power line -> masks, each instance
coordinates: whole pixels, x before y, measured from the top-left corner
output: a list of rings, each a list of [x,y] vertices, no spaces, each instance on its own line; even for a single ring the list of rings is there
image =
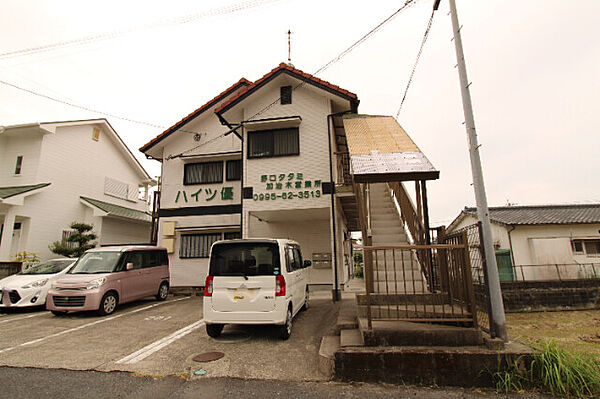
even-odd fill
[[[414,64],[402,98],[401,103],[396,113],[395,118],[398,119],[403,105],[406,99],[408,91],[412,82],[419,61],[423,51],[423,49],[429,35],[433,20],[435,11],[435,8],[434,8],[428,22],[417,56]]]
[[[52,50],[69,46],[82,45],[92,42],[102,40],[107,40],[132,33],[136,31],[150,29],[158,27],[177,25],[190,23],[202,18],[233,13],[261,6],[265,4],[276,2],[282,0],[253,0],[239,3],[229,6],[223,7],[189,15],[142,25],[126,29],[117,30],[63,41],[16,50],[0,53],[0,59],[4,59],[29,55]]]
[[[347,48],[316,71],[310,76],[314,76],[322,72],[343,58],[379,30],[387,23],[407,8],[415,4],[418,0],[406,0],[404,4],[397,10],[364,35]],[[247,119],[249,121],[271,108],[280,101],[281,97],[280,97]],[[293,91],[307,84],[304,81],[291,89]]]

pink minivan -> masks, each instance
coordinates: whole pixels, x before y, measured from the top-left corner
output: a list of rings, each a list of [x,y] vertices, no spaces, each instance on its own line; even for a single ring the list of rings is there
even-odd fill
[[[165,248],[149,246],[114,246],[97,248],[86,251],[77,261],[70,271],[52,284],[47,296],[46,307],[56,316],[64,315],[69,311],[83,311],[94,310],[103,316],[113,313],[118,305],[153,295],[159,300],[166,300],[169,290],[169,268],[167,252]]]

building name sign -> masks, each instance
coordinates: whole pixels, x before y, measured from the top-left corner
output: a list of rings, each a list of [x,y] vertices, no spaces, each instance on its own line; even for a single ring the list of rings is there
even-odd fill
[[[298,199],[317,198],[321,197],[321,193],[322,180],[305,180],[303,173],[299,172],[290,173],[270,174],[261,175],[261,184],[263,184],[267,192],[263,193],[256,193],[252,196],[254,201],[259,201],[283,199],[283,200]]]
[[[201,188],[196,191],[192,193],[188,196],[187,190],[179,190],[176,195],[175,199],[175,203],[181,200],[186,203],[191,202],[199,202],[203,201],[208,202],[213,200],[217,197],[218,193],[221,200],[234,200],[233,187],[227,187],[225,186],[220,189],[216,188],[204,188],[206,189]]]

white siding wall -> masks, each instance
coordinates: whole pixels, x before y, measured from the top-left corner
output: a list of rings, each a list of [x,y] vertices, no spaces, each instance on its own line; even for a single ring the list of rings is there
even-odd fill
[[[0,186],[18,186],[35,184],[42,182],[37,177],[41,146],[43,136],[37,132],[32,134],[27,134],[22,137],[12,135],[9,137],[4,137],[0,134]],[[14,175],[18,155],[24,156],[20,175]]]
[[[46,134],[43,138],[39,159],[37,176],[34,181],[24,181],[18,185],[46,182],[53,183],[44,191],[30,196],[25,199],[24,205],[15,207],[18,216],[29,218],[28,237],[23,237],[20,249],[35,252],[44,260],[56,256],[49,251],[48,245],[61,238],[62,231],[69,228],[69,224],[74,221],[94,222],[94,231],[100,235],[102,229],[100,225],[101,219],[92,217],[90,209],[81,203],[79,197],[84,196],[143,211],[148,209],[144,201],[130,201],[104,195],[104,178],[108,176],[136,186],[141,183],[141,177],[132,167],[130,162],[103,129],[98,142],[92,140],[93,124],[67,127],[57,127],[55,134]],[[29,142],[16,141],[25,148],[39,146],[36,136]],[[120,227],[125,235],[129,235],[129,223],[123,222]],[[132,225],[133,235],[138,235],[142,227]],[[146,234],[149,238],[150,224],[145,224]],[[25,159],[23,172],[28,167]]]
[[[150,231],[148,223],[137,223],[132,221],[107,217],[102,222],[99,244],[103,245],[114,244],[146,244],[150,242]]]
[[[525,226],[517,226],[513,231],[511,226],[504,226],[492,222],[492,235],[495,243],[499,243],[501,249],[510,249],[508,233],[511,229],[510,234],[515,265],[537,265],[554,263],[569,264],[600,263],[600,258],[595,256],[577,255],[573,253],[570,244],[571,239],[583,239],[588,238],[600,239],[600,224],[543,225]],[[515,278],[520,280],[524,277],[528,279],[556,278],[555,267],[549,267],[547,271],[542,268],[530,268],[524,267],[523,270],[517,268]],[[455,230],[459,229],[477,222],[476,217],[467,216],[456,226]],[[561,270],[561,277],[568,277],[577,278],[576,268],[569,267]]]

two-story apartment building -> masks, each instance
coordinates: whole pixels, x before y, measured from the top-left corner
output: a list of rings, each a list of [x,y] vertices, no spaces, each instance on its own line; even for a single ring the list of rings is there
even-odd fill
[[[338,173],[333,121],[333,116],[346,112],[356,113],[359,101],[355,94],[282,63],[254,83],[242,79],[141,148],[148,157],[162,161],[161,193],[159,215],[158,243],[170,249],[172,286],[203,286],[208,268],[208,251],[215,240],[238,237],[251,238],[265,237],[294,239],[301,244],[305,258],[313,261],[310,279],[311,284],[340,284],[347,280],[350,269],[351,236],[339,202],[333,195]]]
[[[0,127],[0,222],[2,226],[0,237],[0,261],[8,260],[21,251],[34,252],[43,260],[56,256],[48,248],[52,242],[63,239],[69,234],[69,225],[74,221],[92,224],[100,244],[148,243],[150,238],[151,217],[148,212],[147,195],[149,187],[156,184],[133,155],[105,118],[79,121],[39,123]]]

